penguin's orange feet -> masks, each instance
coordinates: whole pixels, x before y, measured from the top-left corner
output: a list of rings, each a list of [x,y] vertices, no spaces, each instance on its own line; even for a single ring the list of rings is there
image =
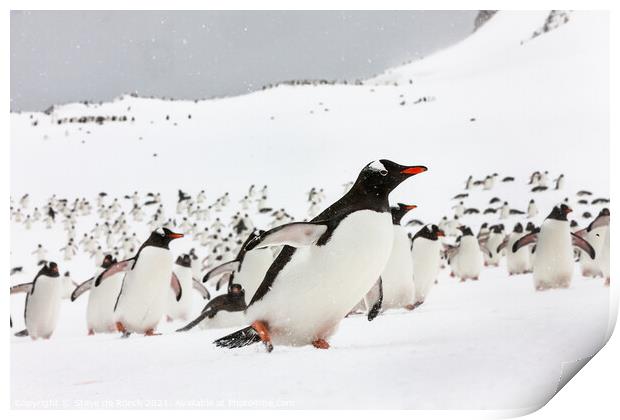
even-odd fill
[[[330,347],[329,343],[326,340],[322,339],[317,339],[312,342],[312,344],[315,348],[322,349],[329,349]]]
[[[126,333],[127,331],[122,322],[116,322],[116,327],[117,331],[122,333]]]
[[[268,324],[262,321],[256,321],[250,325],[258,334],[261,340],[269,353],[273,350],[273,345],[272,345],[268,327]]]
[[[95,335],[95,333],[93,329],[89,329],[88,331],[88,335],[90,336]]]
[[[404,308],[410,311],[414,310],[416,307],[416,305],[412,304],[406,304]]]
[[[149,329],[145,331],[144,335],[147,336],[157,336],[162,334],[160,333],[156,333],[154,329]]]

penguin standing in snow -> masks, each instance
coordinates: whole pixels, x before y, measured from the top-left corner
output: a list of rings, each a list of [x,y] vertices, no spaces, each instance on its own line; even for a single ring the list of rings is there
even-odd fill
[[[459,239],[457,246],[450,248],[447,252],[450,265],[452,269],[452,274],[459,278],[463,282],[468,279],[474,280],[478,280],[483,264],[483,251],[488,252],[478,241],[469,227],[462,226],[458,228],[462,234]]]
[[[87,321],[88,335],[93,335],[96,333],[110,333],[115,331],[115,318],[114,307],[118,295],[120,291],[124,272],[121,271],[109,276],[105,282],[101,282],[95,285],[97,277],[118,262],[109,253],[104,258],[94,277],[79,285],[73,292],[70,299],[74,301],[81,295],[87,291],[90,291],[87,307]]]
[[[383,309],[390,309],[405,308],[409,310],[414,309],[415,297],[415,286],[413,280],[413,267],[411,255],[411,242],[404,227],[401,226],[401,219],[410,211],[417,207],[414,205],[406,205],[398,202],[398,205],[390,208],[394,230],[392,250],[388,261],[381,275],[383,291],[383,300],[382,305]]]
[[[582,274],[587,277],[592,277],[603,276],[603,265],[609,265],[609,258],[605,262],[603,257],[606,255],[609,256],[609,251],[605,252],[604,250],[606,239],[609,233],[610,210],[604,207],[594,221],[588,225],[588,227],[575,233],[577,235],[583,238],[591,244],[595,250],[596,258],[591,258],[586,254],[581,255],[580,262]]]
[[[285,245],[267,272],[261,285],[251,300],[246,311],[247,320],[252,325],[215,341],[216,346],[232,348],[239,347],[262,341],[269,352],[273,349],[273,344],[300,346],[311,344],[317,348],[329,349],[327,340],[336,330],[340,322],[348,313],[377,282],[390,256],[393,240],[393,227],[388,200],[389,193],[407,178],[428,170],[422,166],[403,166],[388,160],[372,161],[362,169],[354,185],[343,197],[309,222],[296,222],[283,225],[266,232],[247,245],[247,249]],[[369,312],[369,320],[378,314],[381,304],[381,292]]]
[[[517,240],[524,236],[523,227],[521,223],[517,223],[514,227],[512,232],[508,236],[497,248],[497,253],[500,253],[503,248],[506,248],[506,264],[509,275],[522,274],[526,273],[530,264],[530,251],[528,247],[524,247],[515,252],[512,251],[512,247]]]
[[[167,321],[177,320],[175,319],[187,320],[192,313],[193,305],[193,297],[190,292],[193,288],[200,293],[203,299],[208,299],[210,295],[207,289],[200,282],[193,278],[193,273],[191,265],[192,262],[190,254],[183,254],[178,257],[175,263],[172,275],[180,285],[182,292],[181,297],[177,301],[177,296],[174,289],[169,289],[168,294]]]
[[[555,206],[549,215],[544,221],[539,232],[533,232],[522,237],[513,244],[512,252],[516,252],[521,248],[533,243],[537,243],[534,254],[533,275],[535,289],[539,291],[551,288],[566,288],[570,286],[573,272],[573,245],[588,253],[593,260],[596,252],[586,240],[571,232],[567,216],[572,210],[564,204]]]
[[[488,235],[482,244],[489,250],[489,254],[483,253],[485,264],[485,266],[489,266],[494,267],[498,266],[503,252],[497,252],[497,247],[505,240],[504,228],[504,224],[490,226]]]
[[[418,306],[423,304],[436,280],[440,270],[441,260],[441,243],[440,238],[445,236],[443,231],[433,224],[425,226],[416,233],[413,238],[413,242],[411,251],[412,255],[413,273],[413,278],[415,285],[415,296],[416,302],[413,306]]]
[[[35,340],[39,338],[49,339],[53,333],[57,324],[63,292],[63,283],[60,278],[57,264],[54,262],[50,262],[43,265],[32,282],[18,285],[11,287],[10,294],[25,292],[26,296],[24,315],[25,319],[26,333],[21,335],[28,335]]]
[[[99,275],[94,284],[96,286],[110,278],[114,274],[120,271],[126,271],[114,310],[116,314],[116,327],[125,337],[134,332],[155,335],[155,329],[166,311],[167,294],[170,287],[174,288],[177,301],[181,298],[182,290],[177,278],[172,275],[173,257],[168,244],[173,240],[184,237],[179,233],[175,233],[166,228],[157,228],[142,245],[135,256],[129,259],[116,263]]]

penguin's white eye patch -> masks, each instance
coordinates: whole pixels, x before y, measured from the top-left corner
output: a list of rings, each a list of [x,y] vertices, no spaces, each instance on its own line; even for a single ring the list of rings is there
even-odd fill
[[[161,236],[165,236],[165,234],[162,228],[158,228],[157,230],[156,228],[156,233],[160,235]]]
[[[384,166],[380,161],[374,161],[369,164],[369,166],[370,168],[379,172],[384,176],[387,175],[387,171],[388,172]]]

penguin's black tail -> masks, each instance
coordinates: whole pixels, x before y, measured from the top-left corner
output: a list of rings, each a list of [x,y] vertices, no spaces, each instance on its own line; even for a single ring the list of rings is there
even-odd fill
[[[258,333],[251,325],[247,327],[242,329],[219,339],[215,340],[214,343],[217,347],[236,348],[244,347],[261,341],[260,337]]]

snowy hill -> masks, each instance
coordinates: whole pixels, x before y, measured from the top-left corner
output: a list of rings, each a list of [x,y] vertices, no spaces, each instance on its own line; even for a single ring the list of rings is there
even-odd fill
[[[26,193],[40,206],[53,194],[70,200],[83,196],[93,201],[100,190],[113,196],[158,190],[164,196],[168,214],[173,212],[178,187],[193,194],[204,189],[211,201],[229,191],[235,206],[250,185],[269,185],[269,203],[275,208],[283,207],[299,221],[307,217],[306,192],[312,187],[324,188],[330,204],[366,163],[379,158],[428,166],[430,170],[397,188],[391,200],[418,204],[414,217],[428,223],[452,216],[453,196],[462,192],[467,176],[481,179],[492,173],[517,178],[514,183],[500,183],[491,191],[474,190],[464,203],[482,211],[496,195],[522,211],[534,196],[542,213],[533,221],[540,223],[553,204],[569,197],[581,226],[589,221],[580,217],[586,210],[596,215],[600,206],[576,206],[576,191],[589,188],[596,197],[609,197],[608,15],[597,12],[571,12],[569,22],[532,38],[546,23],[550,11],[533,12],[498,12],[466,40],[419,61],[392,69],[360,85],[280,86],[243,96],[200,101],[161,100],[124,95],[109,103],[59,105],[47,113],[11,113],[11,193],[14,201]],[[572,289],[535,295],[529,274],[507,280],[504,267],[486,271],[480,284],[458,285],[444,271],[428,302],[411,314],[387,313],[370,326],[360,317],[345,320],[334,340],[334,350],[321,354],[308,348],[279,350],[268,356],[254,347],[233,352],[235,357],[210,345],[223,331],[205,332],[121,341],[110,336],[84,337],[84,302],[64,305],[57,335],[48,343],[12,339],[12,397],[16,401],[47,398],[105,400],[122,398],[186,399],[292,401],[294,407],[349,407],[362,400],[364,407],[525,409],[540,405],[554,394],[562,362],[583,359],[601,347],[607,333],[608,289],[578,276]],[[60,261],[64,237],[60,228],[47,230],[37,224],[30,230],[12,222],[11,265],[26,268],[13,282],[29,280],[36,271],[33,248],[43,240],[50,251],[50,258]],[[551,178],[565,174],[566,187],[533,195],[527,183],[531,171],[548,170]],[[270,379],[246,377],[242,384],[231,384],[223,372],[243,372],[258,361],[271,373]],[[77,280],[92,275],[92,261],[79,256],[68,265]],[[67,363],[84,356],[113,355],[102,359],[107,369],[84,364],[67,372]],[[462,220],[476,228],[484,221],[495,224],[497,217],[477,215]],[[191,239],[182,239],[172,250],[186,253]],[[92,227],[93,217],[79,227],[78,238]],[[166,385],[166,375],[180,377],[173,389]],[[20,303],[13,299],[12,318],[19,318]],[[39,356],[44,352],[62,362],[54,365]],[[379,380],[380,386],[367,381],[371,370]],[[289,364],[297,363],[297,375],[290,375]],[[505,221],[509,231],[519,217]],[[147,226],[136,229],[143,237]]]

